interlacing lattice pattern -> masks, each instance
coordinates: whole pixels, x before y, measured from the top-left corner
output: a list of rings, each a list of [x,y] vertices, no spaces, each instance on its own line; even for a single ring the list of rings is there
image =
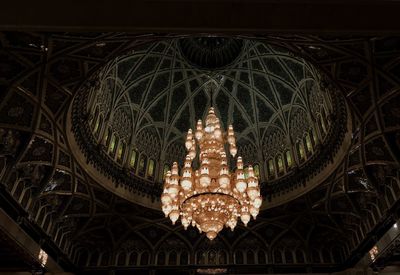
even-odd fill
[[[309,61],[327,76],[346,99],[353,119],[351,150],[342,152],[345,158],[324,182],[306,194],[271,211],[260,211],[256,223],[250,222],[246,228],[238,224],[234,232],[224,230],[210,243],[194,230],[172,227],[160,212],[137,206],[106,191],[85,172],[85,167],[80,165],[66,141],[71,129],[65,127],[69,104],[82,85],[87,85],[89,79],[116,56],[121,56],[133,49],[137,52],[147,48],[150,42],[167,38],[154,36],[138,37],[129,34],[101,33],[24,33],[2,32],[0,36],[0,91],[0,170],[1,192],[7,192],[22,209],[19,222],[24,225],[35,224],[35,230],[46,235],[41,242],[60,263],[70,261],[84,269],[99,271],[110,266],[116,269],[132,269],[158,265],[174,266],[178,265],[227,266],[247,264],[246,270],[256,265],[273,272],[281,272],[293,262],[304,269],[333,271],[354,263],[372,247],[373,235],[380,236],[385,228],[398,218],[400,191],[399,169],[400,143],[399,105],[400,97],[400,37],[355,37],[351,38],[306,36],[266,37],[269,43],[286,48]],[[134,188],[143,195],[152,193],[141,183]],[[331,163],[332,159],[324,154],[322,163]],[[281,189],[282,195],[293,186]],[[60,249],[55,253],[51,253],[51,247]]]
[[[312,156],[317,144],[322,144],[331,126],[330,114],[335,112],[331,97],[336,95],[321,87],[321,77],[314,67],[282,48],[250,40],[239,40],[243,48],[236,60],[223,69],[211,70],[193,67],[181,54],[179,39],[156,43],[115,59],[106,66],[99,75],[99,84],[91,89],[88,111],[95,116],[91,126],[99,143],[103,143],[111,158],[121,158],[121,165],[136,170],[140,162],[131,159],[156,159],[155,167],[145,164],[144,169],[151,169],[152,173],[139,173],[158,182],[163,179],[166,166],[170,167],[168,148],[173,148],[175,144],[183,147],[185,129],[193,126],[194,119],[205,116],[204,110],[214,101],[218,107],[217,112],[223,118],[222,125],[235,123],[238,130],[238,146],[247,148],[241,151],[245,165],[252,159],[258,166],[258,174],[262,181],[275,179],[289,173],[295,166],[299,166]],[[131,124],[117,121],[121,116],[115,115],[128,106]],[[132,137],[125,142],[118,132],[107,129],[131,129]],[[181,167],[185,158],[184,151],[174,151]]]

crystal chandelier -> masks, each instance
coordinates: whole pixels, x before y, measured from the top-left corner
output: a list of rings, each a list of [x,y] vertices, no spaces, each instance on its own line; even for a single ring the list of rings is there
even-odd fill
[[[190,225],[197,227],[200,233],[205,231],[207,236],[212,241],[225,225],[232,230],[236,227],[238,216],[246,227],[252,215],[255,220],[262,203],[258,181],[253,170],[252,166],[248,166],[248,173],[245,174],[242,158],[237,157],[237,169],[233,172],[229,172],[225,143],[229,143],[229,152],[234,158],[237,150],[233,127],[229,125],[227,134],[223,134],[220,122],[211,106],[207,116],[204,129],[201,119],[197,122],[196,131],[188,130],[187,138],[185,144],[188,151],[180,176],[177,162],[173,163],[172,169],[166,173],[163,192],[161,197],[162,209],[165,215],[170,218],[173,224],[180,218],[185,230]],[[198,149],[200,166],[198,170],[192,169],[192,162],[196,157]]]

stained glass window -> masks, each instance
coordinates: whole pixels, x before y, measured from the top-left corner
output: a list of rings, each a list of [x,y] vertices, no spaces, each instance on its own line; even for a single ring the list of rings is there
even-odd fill
[[[286,160],[288,167],[291,167],[293,163],[292,160],[291,152],[289,151],[290,150],[286,151]]]
[[[100,117],[96,117],[95,120],[94,132],[96,135],[99,129],[100,121]]]
[[[214,250],[210,250],[209,252],[208,250],[208,264],[214,265],[217,264],[217,254]]]
[[[273,160],[271,158],[268,162],[268,168],[269,174],[270,176],[274,176],[274,170],[275,172]]]
[[[147,159],[145,155],[141,155],[140,157],[138,169],[139,171],[139,175],[144,177],[145,175],[145,171]]]
[[[109,148],[109,152],[112,153],[113,153],[115,148],[116,142],[116,136],[113,134],[111,138],[111,140]]]
[[[259,250],[258,253],[258,263],[261,264],[265,264],[266,262],[265,252],[261,250]]]
[[[244,263],[243,259],[243,255],[242,251],[236,251],[234,257],[235,255],[235,263],[238,264],[242,264]]]
[[[98,106],[97,106],[93,115],[92,126],[94,121],[94,132],[96,132],[98,127],[99,115],[99,110]]]
[[[122,162],[123,156],[125,149],[125,143],[122,142],[119,146],[118,150],[117,159],[120,162]]]
[[[150,159],[149,162],[147,172],[148,170],[148,175],[149,177],[153,177],[154,175],[154,168],[155,164],[154,160]]]
[[[300,250],[296,250],[296,262],[299,263],[304,263],[305,259],[304,261],[304,255],[302,251]]]
[[[314,141],[314,144],[317,144],[318,142],[317,137],[315,133],[315,131],[313,128],[310,133],[311,136],[313,141]]]
[[[160,265],[164,265],[165,263],[165,254],[164,252],[160,252],[157,256],[157,264]]]
[[[106,143],[106,147],[107,146],[109,145],[112,133],[111,129],[109,128],[107,131],[105,139]]]
[[[178,264],[183,265],[187,265],[188,263],[189,254],[185,251],[181,253],[180,256],[180,263]]]
[[[304,146],[302,142],[298,142],[298,148],[299,158],[302,160],[306,159],[305,158]]]
[[[223,251],[219,251],[218,254],[219,255],[218,259],[218,263],[221,264],[226,264],[227,262],[227,257],[225,252]]]
[[[149,253],[147,252],[143,252],[141,255],[140,261],[140,265],[148,265],[149,259]]]
[[[250,250],[248,250],[247,253],[247,257],[246,261],[247,259],[247,264],[255,264],[255,261],[254,252]]]
[[[308,152],[312,152],[312,148],[313,150],[311,140],[309,135],[307,133],[306,138],[306,142],[307,150]]]
[[[176,265],[177,263],[177,253],[174,251],[173,251],[169,253],[168,265]]]
[[[96,137],[98,136],[101,131],[101,130],[103,123],[103,116],[101,115],[100,114],[99,119],[98,126],[96,131],[95,132]]]
[[[135,150],[132,150],[132,152],[130,160],[130,167],[134,168],[136,163],[136,159],[137,153]]]
[[[129,260],[129,265],[137,265],[137,261],[138,255],[136,252],[132,252],[130,255]]]
[[[319,122],[322,129],[323,133],[326,133],[326,126],[324,118],[323,119],[322,114],[319,118]]]
[[[281,156],[282,155],[278,155],[277,157],[277,161],[278,173],[283,173],[284,171],[283,160]]]

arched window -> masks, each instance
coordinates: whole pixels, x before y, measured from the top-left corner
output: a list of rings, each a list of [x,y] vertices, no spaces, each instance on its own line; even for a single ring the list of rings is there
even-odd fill
[[[263,250],[259,250],[257,254],[258,258],[258,264],[266,264],[266,260],[265,253]]]
[[[129,265],[132,266],[136,266],[137,264],[137,260],[138,256],[137,251],[136,253],[135,251],[131,253],[129,257]]]
[[[342,253],[340,248],[336,247],[332,248],[332,253],[333,259],[335,263],[342,263],[343,261]]]
[[[255,176],[258,178],[260,178],[260,166],[259,164],[255,164],[253,168]]]
[[[281,251],[277,249],[275,250],[274,251],[274,259],[275,263],[279,264],[283,262],[282,257]]]
[[[227,256],[225,251],[221,250],[218,253],[218,264],[227,264]]]
[[[208,260],[207,264],[212,265],[216,265],[217,263],[217,255],[216,251],[212,250],[208,251]]]
[[[305,138],[306,144],[307,152],[311,153],[313,151],[312,142],[310,137],[308,133]]]
[[[117,136],[114,134],[112,134],[111,140],[109,148],[109,152],[113,157],[115,154],[116,147],[117,145],[119,140]]]
[[[157,265],[165,265],[165,253],[163,252],[159,252],[157,256]]]
[[[112,134],[112,132],[111,128],[108,128],[106,133],[105,142],[107,148],[109,146]]]
[[[96,124],[96,126],[94,132],[95,137],[98,138],[98,136],[101,130],[103,122],[103,117],[104,116],[100,115]]]
[[[88,261],[88,252],[85,250],[84,250],[79,253],[78,264],[78,266],[86,266]]]
[[[122,142],[119,144],[117,156],[117,161],[120,163],[122,163],[124,154],[125,152],[125,147],[126,147],[124,142]]]
[[[246,254],[247,259],[245,260],[247,260],[247,264],[255,264],[254,252],[250,250],[248,250]]]
[[[304,162],[305,158],[304,146],[303,143],[300,141],[297,142],[297,147],[299,158],[302,162],[303,160]]]
[[[177,265],[177,253],[174,251],[173,251],[169,253],[168,264],[169,265]]]
[[[315,133],[315,129],[313,127],[310,132],[310,135],[314,145],[316,145],[318,142],[317,137]]]
[[[92,266],[97,266],[98,264],[99,257],[99,253],[96,251],[92,253],[90,259],[89,265]]]
[[[96,132],[99,126],[99,108],[100,107],[96,106],[92,121],[93,132]]]
[[[180,263],[178,264],[183,265],[187,265],[189,262],[189,256],[188,252],[184,251],[180,254]]]
[[[206,255],[205,251],[204,251],[201,250],[197,252],[196,257],[196,263],[200,265],[202,265],[206,264]]]
[[[117,265],[122,266],[126,264],[126,254],[125,252],[121,252],[118,256],[118,258]]]
[[[286,158],[287,167],[289,168],[292,167],[293,162],[292,160],[292,156],[290,150],[287,150],[285,154]]]
[[[298,249],[297,251],[296,249],[296,262],[299,263],[303,263],[305,262],[304,255],[302,251]]]
[[[314,263],[321,263],[321,260],[319,252],[317,250],[313,249],[312,252],[312,258]]]
[[[284,169],[283,160],[281,155],[278,155],[276,159],[278,170],[278,174],[282,174],[284,173]]]
[[[272,159],[271,158],[268,162],[268,169],[269,177],[274,177],[275,175],[274,163]]]
[[[106,266],[109,265],[109,254],[108,252],[104,252],[101,257],[101,264],[102,266]]]
[[[131,168],[134,169],[135,169],[136,164],[137,152],[134,150],[133,149],[131,155],[130,159],[130,163],[129,163]]]
[[[243,255],[242,251],[238,250],[237,250],[234,255],[235,259],[235,263],[238,264],[242,264],[244,263],[243,259]]]
[[[147,170],[147,176],[152,179],[154,178],[155,167],[155,163],[153,159],[149,159]]]
[[[148,265],[149,261],[149,253],[146,251],[142,253],[140,259],[140,265]]]
[[[318,123],[321,130],[321,133],[325,135],[326,133],[326,127],[325,122],[321,115],[319,116],[318,117]]]
[[[146,171],[147,157],[143,154],[141,154],[140,157],[138,167],[138,172],[140,176],[144,177],[146,173],[144,172]]]
[[[324,249],[323,251],[322,249],[322,254],[323,262],[326,263],[330,263],[332,262],[330,253],[328,253],[330,252]]]
[[[286,249],[285,252],[285,262],[288,263],[293,263],[294,261],[292,252],[290,250]]]

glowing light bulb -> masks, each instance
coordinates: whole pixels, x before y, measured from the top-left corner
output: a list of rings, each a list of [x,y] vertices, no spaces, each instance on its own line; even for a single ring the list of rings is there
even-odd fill
[[[216,124],[214,131],[214,135],[216,139],[220,139],[222,136],[222,131],[219,124],[220,123]]]
[[[252,215],[253,219],[257,219],[256,218],[259,212],[259,208],[253,207],[255,206],[250,206],[249,209],[250,214]]]
[[[170,204],[172,201],[171,197],[166,193],[163,193],[161,196],[161,200],[162,204]]]
[[[247,225],[250,220],[250,214],[247,212],[243,212],[240,217],[241,219],[241,220],[246,227]]]
[[[237,153],[237,149],[236,146],[231,145],[229,151],[230,149],[230,154],[234,157],[235,157]]]
[[[175,224],[179,217],[179,211],[177,210],[172,210],[169,214],[169,216],[171,220],[173,225],[175,225]]]
[[[203,130],[202,121],[200,120],[198,120],[196,128],[195,136],[198,141],[200,141],[202,139],[203,135]]]
[[[255,198],[253,204],[255,207],[260,208],[262,204],[262,199],[259,195],[259,197]]]
[[[168,216],[172,210],[172,206],[169,204],[164,205],[162,206],[162,210],[165,215],[165,217],[169,217]]]
[[[257,187],[248,187],[247,190],[247,194],[252,201],[253,201],[258,197],[260,196],[260,193]]]

